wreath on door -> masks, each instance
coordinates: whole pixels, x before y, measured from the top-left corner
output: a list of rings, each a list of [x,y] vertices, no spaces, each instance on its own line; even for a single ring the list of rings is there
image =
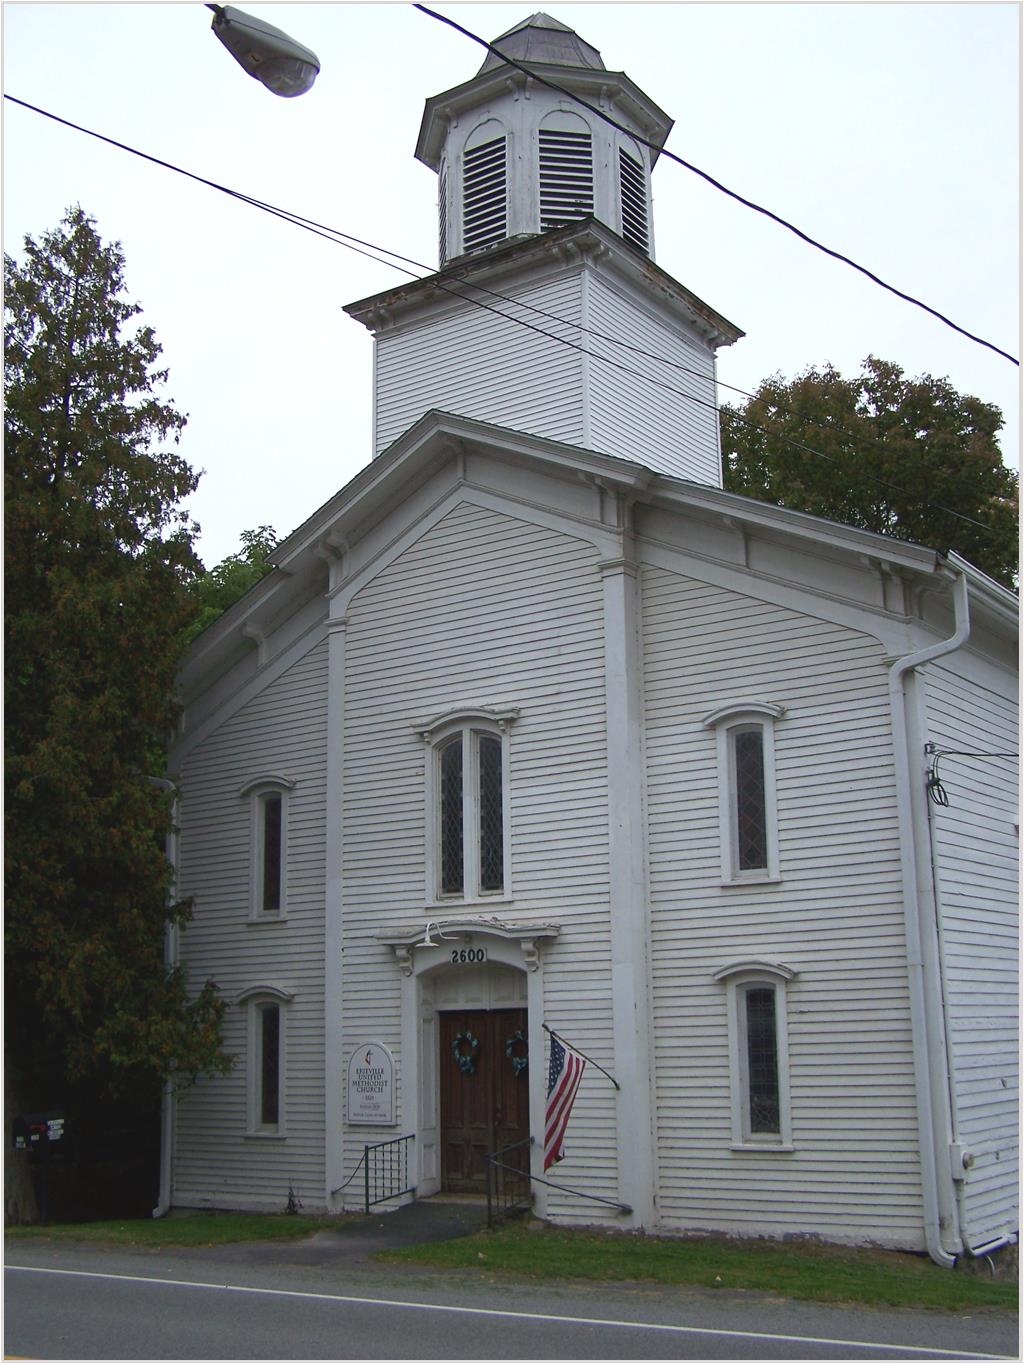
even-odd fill
[[[526,1036],[523,1030],[518,1030],[506,1041],[505,1050],[506,1056],[511,1060],[515,1076],[520,1076],[526,1069],[528,1065],[528,1044]],[[524,1051],[518,1055],[515,1050],[518,1044],[522,1044]]]
[[[456,1035],[452,1043],[452,1054],[462,1072],[468,1074],[474,1073],[476,1055],[479,1049],[479,1041],[470,1031],[463,1031]],[[468,1047],[468,1051],[463,1049]]]

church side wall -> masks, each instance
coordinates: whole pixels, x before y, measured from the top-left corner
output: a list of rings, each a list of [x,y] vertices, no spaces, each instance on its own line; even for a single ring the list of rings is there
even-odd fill
[[[545,331],[579,346],[580,290],[578,278],[567,278],[528,288],[502,288],[514,301],[480,295],[484,307],[462,305],[417,325],[379,334],[376,343],[375,384],[375,450],[379,454],[428,410],[442,410],[573,444],[584,444],[580,398],[582,358],[577,350],[540,335]],[[520,306],[521,301],[565,321],[549,319]]]
[[[921,1246],[921,1200],[892,754],[883,647],[867,635],[649,565],[643,572],[643,605],[659,1194],[659,1214],[665,1226],[752,1235],[815,1234],[839,1241],[868,1241],[907,1247]],[[793,1151],[733,1150],[726,987],[713,973],[748,959],[774,959],[796,972],[786,987]],[[787,708],[775,725],[780,877],[776,884],[723,885],[720,867],[719,794],[715,736],[702,720],[717,708],[738,700],[772,702]]]
[[[956,654],[924,671],[930,738],[942,750],[960,751],[940,760],[939,775],[949,799],[949,806],[930,805],[940,910],[950,1048],[956,1099],[956,1139],[975,1157],[962,1186],[961,1207],[964,1238],[973,1247],[1018,1228],[1018,1010],[1019,1006],[1018,831],[1019,822],[1017,762],[1014,758],[971,759],[960,755],[975,753],[1017,753],[1019,736],[1014,681],[1007,673],[1004,679],[969,679],[960,673],[961,657]]]
[[[323,976],[327,648],[322,641],[221,725],[187,757],[178,776],[182,793],[178,883],[182,896],[195,895],[194,918],[181,934],[181,955],[193,989],[213,978],[228,1006],[224,1020],[224,1045],[237,1061],[229,1077],[201,1080],[177,1099],[172,1200],[177,1206],[284,1209],[290,1186],[309,1212],[324,1205],[324,1003]],[[285,1137],[247,1136],[247,1007],[234,1003],[241,992],[271,984],[294,996],[285,1006]],[[284,775],[296,783],[287,795],[286,920],[250,921],[251,803],[240,789],[269,772]]]
[[[611,1069],[612,1029],[602,592],[595,548],[583,541],[476,505],[457,506],[355,595],[346,612],[343,837],[344,1056],[370,1037],[393,1050],[400,1079],[404,1070],[400,1029],[401,974],[392,949],[377,942],[377,933],[459,914],[463,902],[431,903],[425,883],[427,750],[414,725],[465,703],[508,704],[521,708],[510,730],[511,898],[466,904],[467,913],[554,921],[562,926],[560,938],[542,950],[545,1020]],[[582,1087],[573,1115],[566,1183],[615,1198],[614,1090],[599,1077]],[[348,1130],[344,1174],[352,1174],[364,1144],[417,1130],[416,1096],[400,1092],[400,1128]],[[564,1201],[568,1215],[593,1219],[593,1208]]]
[[[590,447],[597,450],[650,465],[653,459],[659,472],[721,488],[721,473],[714,357],[705,344],[686,334],[680,324],[654,311],[649,301],[637,302],[593,271],[588,277],[587,325],[593,332],[584,338],[588,351],[609,361],[589,361]]]

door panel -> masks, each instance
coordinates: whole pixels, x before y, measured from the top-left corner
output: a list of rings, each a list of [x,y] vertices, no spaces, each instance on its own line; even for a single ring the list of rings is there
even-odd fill
[[[453,1011],[439,1013],[439,1058],[441,1109],[442,1188],[451,1191],[484,1193],[486,1189],[486,1157],[493,1151],[529,1136],[528,1070],[518,1072],[505,1050],[516,1031],[526,1033],[527,1013],[522,1009],[488,1011]],[[460,1052],[472,1055],[473,1069],[462,1069],[453,1052],[460,1035],[471,1035],[479,1044],[474,1050],[465,1039],[460,1044]],[[519,1056],[526,1052],[521,1043],[512,1049]]]

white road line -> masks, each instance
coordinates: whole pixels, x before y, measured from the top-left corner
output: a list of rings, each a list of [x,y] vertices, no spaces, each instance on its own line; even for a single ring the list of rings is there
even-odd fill
[[[983,1360],[1016,1360],[1018,1357],[854,1340],[681,1326],[670,1324],[526,1312],[396,1300],[173,1279],[154,1276],[141,1276],[7,1264],[7,1270],[50,1275],[162,1285],[379,1307],[423,1310],[433,1312],[588,1326],[598,1326],[704,1336],[893,1351],[905,1356],[909,1354]]]

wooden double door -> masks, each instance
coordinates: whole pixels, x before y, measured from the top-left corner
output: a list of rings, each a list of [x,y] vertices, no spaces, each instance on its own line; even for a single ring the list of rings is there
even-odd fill
[[[515,1009],[444,1011],[440,1013],[439,1042],[442,1189],[453,1192],[486,1193],[486,1157],[495,1151],[529,1137],[529,1070],[527,1054],[527,1010]]]

